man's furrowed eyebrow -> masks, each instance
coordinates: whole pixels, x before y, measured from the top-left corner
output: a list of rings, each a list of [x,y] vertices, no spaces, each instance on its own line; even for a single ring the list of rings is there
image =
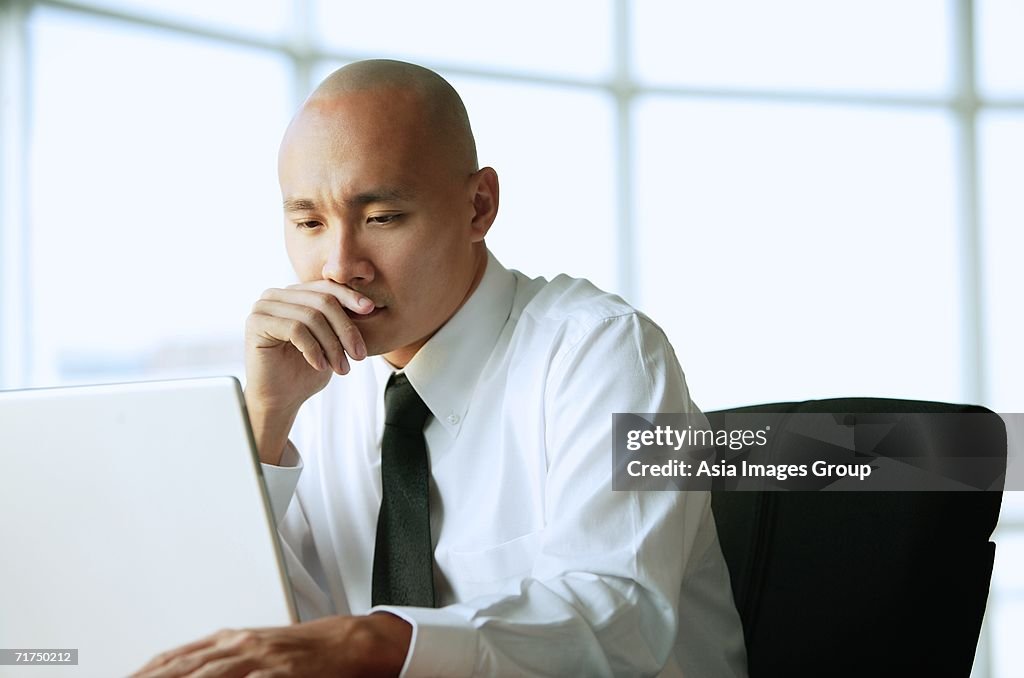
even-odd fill
[[[408,201],[412,199],[412,193],[400,189],[382,188],[369,190],[358,194],[344,201],[347,206],[366,206],[374,203]],[[314,211],[318,208],[317,203],[313,200],[302,198],[286,198],[283,202],[283,207],[286,212]]]
[[[288,198],[283,201],[284,210],[288,212],[307,211],[311,211],[316,209],[316,204],[313,200],[298,198]]]
[[[363,206],[375,203],[388,202],[406,201],[411,199],[411,193],[400,189],[381,188],[367,191],[360,193],[345,201],[347,205],[358,206]]]

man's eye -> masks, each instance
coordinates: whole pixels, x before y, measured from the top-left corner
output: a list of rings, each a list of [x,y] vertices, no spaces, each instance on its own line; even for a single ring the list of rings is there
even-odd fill
[[[301,221],[296,223],[296,225],[299,229],[310,230],[317,228],[321,223],[317,221]]]
[[[383,225],[392,223],[399,218],[400,214],[392,214],[388,215],[378,215],[367,217],[367,223],[378,225]]]

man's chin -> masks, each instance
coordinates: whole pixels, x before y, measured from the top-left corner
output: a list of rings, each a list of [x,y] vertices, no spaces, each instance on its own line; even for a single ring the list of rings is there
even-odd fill
[[[367,357],[376,356],[382,356],[386,358],[393,353],[402,350],[392,342],[382,340],[374,336],[376,333],[363,330],[362,336],[367,350]]]
[[[426,341],[426,339],[404,345],[396,346],[392,343],[386,344],[373,342],[372,339],[364,335],[364,341],[366,341],[368,355],[380,355],[394,367],[398,369],[402,369],[409,363]]]

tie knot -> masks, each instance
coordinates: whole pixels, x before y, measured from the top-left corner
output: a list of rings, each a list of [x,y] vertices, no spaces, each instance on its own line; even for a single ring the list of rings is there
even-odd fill
[[[407,430],[421,433],[430,411],[404,373],[394,373],[390,378],[385,391],[385,424]]]

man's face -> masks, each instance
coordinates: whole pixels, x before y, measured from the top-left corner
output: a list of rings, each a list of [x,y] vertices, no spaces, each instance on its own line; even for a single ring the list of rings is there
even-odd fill
[[[481,230],[474,202],[478,178],[446,157],[444,143],[435,139],[418,113],[420,104],[413,93],[391,89],[351,92],[307,105],[285,135],[279,159],[279,178],[285,203],[285,241],[291,264],[302,282],[329,279],[357,290],[374,301],[375,309],[370,315],[349,314],[360,329],[369,354],[383,354],[395,365],[404,365],[427,339],[460,307],[474,283],[483,253],[482,242],[486,227]]]

